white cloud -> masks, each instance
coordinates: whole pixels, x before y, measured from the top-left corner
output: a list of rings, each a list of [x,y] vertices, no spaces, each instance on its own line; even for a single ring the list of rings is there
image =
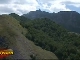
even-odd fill
[[[55,0],[53,1],[49,1],[49,3],[45,3],[41,5],[43,6],[40,6],[40,8],[43,7],[43,10],[46,9],[50,12],[52,13],[53,12],[66,11],[72,11],[70,9],[66,8],[66,5],[60,2],[63,2],[59,0]]]
[[[80,0],[66,0],[61,2],[67,5],[71,5],[76,7],[80,7]]]
[[[70,9],[65,6],[67,5],[71,5],[76,7],[80,7],[80,0],[1,0],[0,3],[0,14],[5,13],[9,13],[13,12],[21,15],[21,14],[25,14],[29,12],[30,11],[34,11],[40,8],[42,10],[48,11],[49,12],[53,12],[66,11],[72,11]]]
[[[3,12],[0,12],[0,14],[5,13],[7,13],[6,10],[7,10],[6,7],[9,8],[11,8],[9,9],[13,11],[8,11],[8,13],[10,13],[12,12],[13,14],[13,12],[18,14],[21,15],[25,13],[28,13],[29,11],[33,11],[37,10],[38,2],[37,4],[36,0],[32,0],[30,3],[30,0],[17,0],[19,1],[14,0],[14,1],[8,4],[7,3],[5,4],[0,4],[0,11],[1,11]],[[4,11],[1,10],[3,10],[3,9],[4,7]]]
[[[24,13],[24,14],[30,11],[35,11],[36,10],[36,6],[34,5],[30,5],[25,4],[21,5],[14,5],[14,7],[18,12],[22,12],[20,14]]]

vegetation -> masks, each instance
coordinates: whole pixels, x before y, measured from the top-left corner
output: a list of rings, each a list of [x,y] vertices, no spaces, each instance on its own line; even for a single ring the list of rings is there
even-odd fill
[[[51,13],[46,12],[44,11],[38,10],[36,11],[32,11],[27,14],[25,14],[22,16],[29,18],[33,20],[33,19],[40,18],[48,18],[57,23],[60,25],[61,25],[65,28],[72,32],[80,33],[80,26],[79,28],[80,24],[80,14],[78,12],[74,11],[61,11],[57,13],[53,13],[55,12]]]
[[[76,33],[69,32],[69,31],[65,29],[61,26],[50,20],[46,18],[37,18],[39,19],[29,20],[25,22],[25,23],[20,20],[21,25],[26,28],[28,29],[28,33],[26,35],[27,38],[35,43],[35,45],[37,45],[41,47],[46,50],[50,51],[56,54],[56,55],[59,59],[60,60],[69,60],[67,59],[72,60],[79,60],[80,58],[80,35]],[[25,20],[27,20],[26,18]]]
[[[4,49],[8,48],[8,44],[6,40],[5,41],[5,37],[0,37],[0,49]]]
[[[36,56],[30,55],[31,59],[32,60],[36,60]]]
[[[8,59],[12,60],[13,58],[13,60],[18,59],[32,59],[32,60],[37,58],[38,59],[46,59],[44,58],[48,59],[50,58],[53,59],[58,59],[54,53],[52,53],[49,51],[44,50],[38,46],[36,46],[33,42],[29,40],[24,36],[27,32],[27,29],[23,28],[20,24],[19,19],[17,22],[16,18],[11,17],[13,16],[7,15],[0,15],[0,49],[7,48],[12,49],[14,51],[14,55],[10,56],[6,58],[6,59],[10,60]],[[32,56],[30,58],[30,55],[34,55]],[[21,19],[23,19],[22,17]]]
[[[43,48],[44,49],[48,50],[56,54],[57,57],[61,60],[69,60],[67,59],[73,60],[80,59],[79,55],[80,57],[80,47],[79,49],[80,45],[79,47],[80,43],[80,40],[79,42],[80,38],[80,35],[78,34],[72,33],[68,33],[68,31],[63,28],[62,27],[58,25],[54,22],[48,19],[44,18],[42,19],[37,19],[27,22],[26,23],[25,28],[29,29],[28,30],[28,34],[27,32],[26,37],[32,41],[37,45]]]

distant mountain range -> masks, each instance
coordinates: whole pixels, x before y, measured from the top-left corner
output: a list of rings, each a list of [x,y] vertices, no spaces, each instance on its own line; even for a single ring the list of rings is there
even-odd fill
[[[21,15],[25,17],[26,17],[33,20],[33,19],[40,18],[48,18],[52,20],[58,24],[63,26],[65,28],[72,32],[80,33],[80,14],[78,12],[74,11],[61,11],[57,13],[49,13],[44,11],[38,10],[34,11],[32,11],[26,14]]]

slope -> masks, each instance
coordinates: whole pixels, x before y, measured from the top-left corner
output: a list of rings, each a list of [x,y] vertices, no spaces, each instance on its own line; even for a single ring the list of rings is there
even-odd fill
[[[57,59],[57,57],[55,56],[56,55],[51,52],[44,50],[41,48],[37,46],[32,42],[27,39],[24,35],[27,33],[27,29],[23,28],[19,23],[17,20],[12,17],[8,15],[0,15],[0,37],[3,37],[7,43],[3,42],[5,44],[7,44],[8,48],[9,48],[13,49],[14,53],[15,54],[11,56],[6,59],[34,59],[32,58],[41,59]],[[6,47],[6,45],[3,46]],[[0,48],[2,48],[1,46]]]
[[[54,21],[60,25],[62,25],[62,26],[70,31],[71,31],[75,32],[80,33],[80,14],[78,12],[74,11],[61,11],[57,13],[49,13],[44,11],[36,10],[37,11],[32,11],[26,14],[23,14],[23,16],[31,19],[40,18],[48,18]]]
[[[44,49],[45,49],[52,52],[56,54],[56,55],[59,59],[60,60],[79,60],[80,58],[80,34],[73,33],[68,31],[61,26],[57,24],[51,20],[50,20],[46,18],[40,18],[42,19],[37,19],[26,22],[25,26],[24,24],[23,26],[29,30],[27,30],[28,32],[26,35],[27,38],[32,41],[37,45],[43,48]]]

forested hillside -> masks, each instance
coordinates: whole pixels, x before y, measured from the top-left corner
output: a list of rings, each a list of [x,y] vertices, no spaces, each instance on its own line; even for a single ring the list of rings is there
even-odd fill
[[[80,34],[74,33],[75,32],[70,32],[61,26],[57,24],[51,20],[46,18],[40,18],[32,20],[26,18],[24,23],[24,20],[19,20],[22,26],[26,28],[27,28],[28,32],[27,34],[26,32],[26,38],[27,38],[35,43],[35,45],[42,47],[42,48],[52,52],[56,54],[56,55],[59,59],[60,60],[79,60],[80,58]]]
[[[28,33],[26,35],[27,38],[31,40],[37,45],[43,48],[44,49],[48,50],[56,54],[57,57],[61,60],[68,60],[68,59],[72,60],[73,58],[73,60],[80,59],[79,55],[80,57],[80,47],[79,49],[80,45],[79,47],[80,43],[80,35],[78,35],[74,33],[70,33],[64,29],[60,26],[49,20],[45,19],[36,19],[38,20],[34,20],[32,21],[27,23],[25,27],[28,29]]]
[[[33,20],[33,19],[38,18],[48,18],[57,23],[60,25],[61,25],[65,28],[72,32],[72,31],[75,32],[80,33],[80,14],[78,12],[74,11],[61,11],[57,13],[49,13],[44,11],[38,10],[34,11],[32,11],[26,14],[23,14],[23,16],[29,18]]]

